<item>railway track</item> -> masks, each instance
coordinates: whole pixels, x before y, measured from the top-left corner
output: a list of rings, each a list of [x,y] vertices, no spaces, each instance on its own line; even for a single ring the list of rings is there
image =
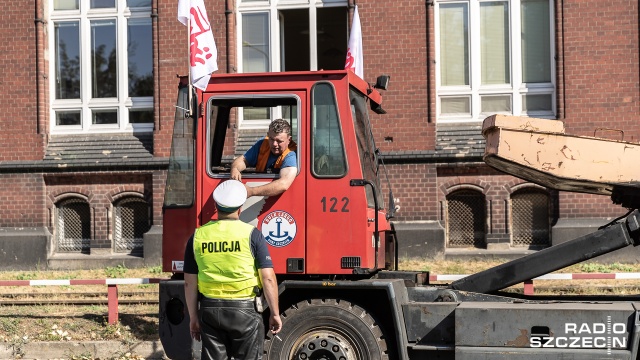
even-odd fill
[[[8,293],[0,293],[0,306],[21,305],[28,305],[32,306],[41,305],[108,305],[107,291],[102,292],[30,292]],[[158,304],[159,300],[158,291],[118,291],[118,304]]]

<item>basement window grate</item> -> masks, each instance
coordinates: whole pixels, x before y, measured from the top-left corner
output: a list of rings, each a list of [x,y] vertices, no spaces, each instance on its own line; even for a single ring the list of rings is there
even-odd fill
[[[115,247],[115,252],[122,253],[129,253],[142,255],[143,245],[143,234],[150,230],[150,223],[149,206],[145,200],[138,198],[126,198],[118,202],[115,207],[115,229],[114,233]]]
[[[88,203],[80,199],[70,199],[61,202],[57,207],[57,227],[56,232],[57,252],[76,252],[88,254],[90,249],[91,226],[90,219],[90,209]]]
[[[476,191],[468,190],[460,190],[447,195],[448,222],[447,220],[448,247],[471,247],[482,248],[486,247],[485,240],[485,230],[486,208],[484,195]]]
[[[522,191],[512,194],[511,201],[512,217],[511,215],[512,241],[513,246],[549,246],[550,242],[549,195],[540,191],[532,191]]]

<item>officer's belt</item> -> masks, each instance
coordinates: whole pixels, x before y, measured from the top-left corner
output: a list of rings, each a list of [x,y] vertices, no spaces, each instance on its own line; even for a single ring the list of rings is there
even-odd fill
[[[204,297],[200,300],[201,306],[216,307],[244,308],[255,308],[255,303],[254,299],[233,300],[229,299],[213,299]]]

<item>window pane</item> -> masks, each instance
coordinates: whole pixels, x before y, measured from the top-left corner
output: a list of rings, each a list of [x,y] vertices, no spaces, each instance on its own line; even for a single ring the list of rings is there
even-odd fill
[[[313,92],[313,111],[312,115],[313,127],[312,165],[313,173],[318,176],[341,176],[345,174],[346,170],[346,161],[337,108],[335,97],[331,85],[322,83],[315,86]]]
[[[344,69],[346,56],[347,42],[348,36],[347,31],[348,27],[347,22],[348,9],[344,7],[317,8],[317,63],[318,69],[333,70],[339,69],[340,70]]]
[[[188,88],[185,86],[180,89],[176,103],[175,114],[171,145],[169,164],[165,189],[164,206],[179,206],[192,204],[195,190],[194,181],[194,155],[193,151],[194,147],[194,125],[192,117],[185,116],[186,111],[181,110],[188,107]]]
[[[81,125],[81,111],[65,111],[63,112],[56,112],[56,125],[62,126],[69,125]]]
[[[80,98],[80,83],[79,22],[73,21],[71,22],[56,22],[54,25],[56,59],[55,57],[56,75],[56,99],[76,99]]]
[[[523,111],[552,111],[552,98],[550,94],[546,94],[542,95],[524,95],[522,100],[523,106]]]
[[[510,84],[509,37],[509,28],[508,5],[506,2],[482,2],[480,5],[480,17],[481,27],[480,31],[481,39],[481,81],[482,85],[500,84]]]
[[[117,124],[118,120],[117,114],[117,110],[94,110],[92,114],[92,124],[96,125],[109,124]]]
[[[469,64],[468,13],[468,4],[456,3],[454,4],[444,4],[440,5],[440,54],[441,82],[442,86],[465,85],[469,85]]]
[[[153,118],[153,110],[130,110],[129,113],[129,122],[132,123],[153,123],[154,119]]]
[[[94,9],[99,8],[115,8],[115,0],[90,0],[90,8]]]
[[[261,108],[244,107],[243,110],[243,119],[246,120],[263,120],[270,119],[270,108],[265,108],[259,107]]]
[[[445,97],[441,98],[441,115],[466,114],[470,114],[471,111],[470,106],[470,97],[466,96],[467,97]]]
[[[54,0],[54,10],[78,10],[79,8],[79,0]]]
[[[243,72],[262,72],[269,71],[269,44],[268,13],[255,13],[251,14],[242,14],[242,32],[242,48]]]
[[[127,0],[127,6],[130,7],[151,7],[151,0]]]
[[[549,0],[522,0],[521,7],[522,37],[522,73],[523,82],[528,83],[551,82],[550,35],[549,4]]]
[[[485,114],[502,113],[511,113],[511,95],[500,95],[498,96],[481,96],[481,113]]]
[[[281,10],[280,15],[281,29],[282,35],[281,45],[283,49],[282,56],[282,71],[306,71],[310,70],[310,50],[309,9],[294,9],[292,10]]]
[[[91,22],[91,71],[92,97],[99,98],[117,97],[117,72],[116,39],[116,24],[115,20],[100,20]]]
[[[153,96],[153,76],[152,72],[153,68],[152,61],[152,28],[150,19],[129,19],[127,32],[128,36],[128,43],[127,45],[128,57],[129,97],[149,96]]]

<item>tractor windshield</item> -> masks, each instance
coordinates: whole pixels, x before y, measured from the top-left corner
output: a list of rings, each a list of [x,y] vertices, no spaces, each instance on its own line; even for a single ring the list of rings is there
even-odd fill
[[[195,129],[193,117],[188,115],[189,102],[188,97],[188,86],[180,86],[176,108],[171,150],[165,190],[164,207],[172,207],[191,206],[194,198],[194,131]]]

